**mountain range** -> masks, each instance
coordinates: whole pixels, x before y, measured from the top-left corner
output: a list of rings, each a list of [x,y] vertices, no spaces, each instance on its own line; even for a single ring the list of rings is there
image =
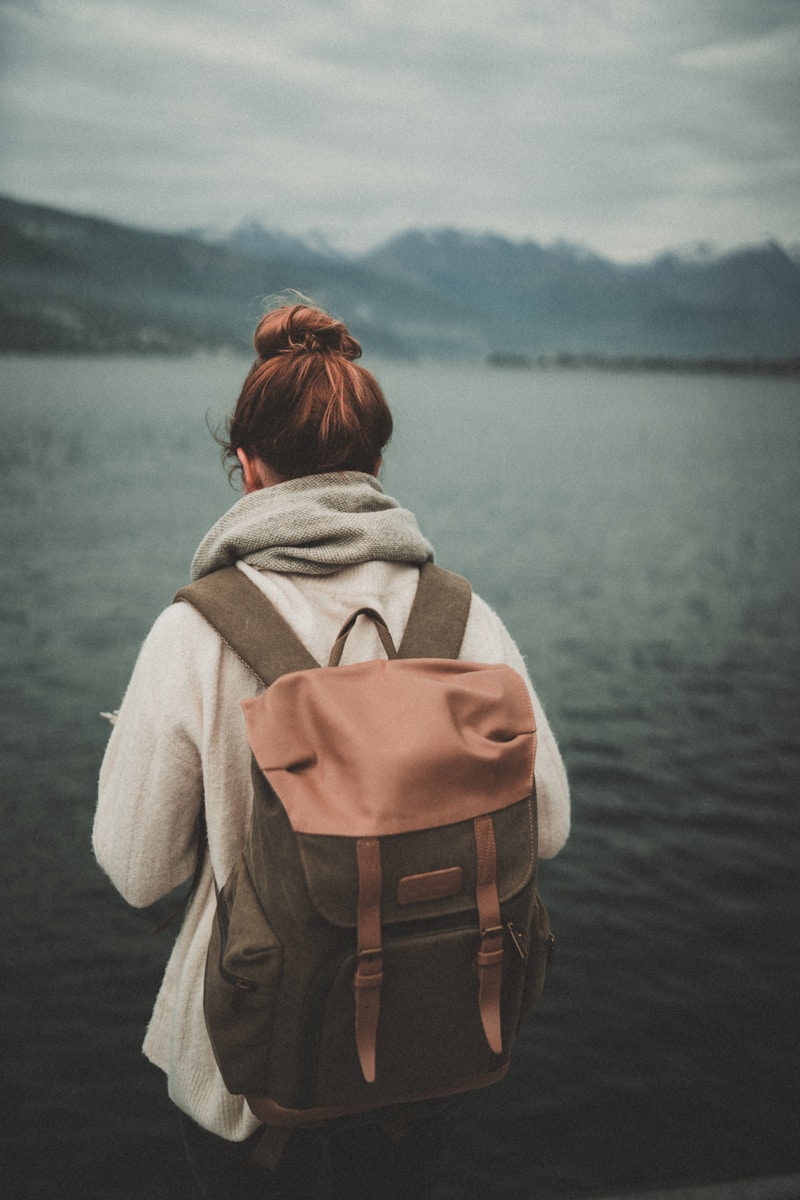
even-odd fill
[[[575,357],[674,359],[771,360],[800,357],[800,257],[774,242],[727,252],[666,253],[645,264],[623,265],[570,245],[543,246],[533,241],[514,242],[496,234],[472,234],[457,229],[407,230],[367,253],[347,256],[321,244],[266,229],[252,219],[224,234],[198,230],[177,234],[140,229],[105,220],[0,197],[0,350],[8,352],[187,353],[199,350],[248,350],[256,320],[270,297],[291,288],[345,319],[369,354],[408,358],[442,357],[502,361]]]

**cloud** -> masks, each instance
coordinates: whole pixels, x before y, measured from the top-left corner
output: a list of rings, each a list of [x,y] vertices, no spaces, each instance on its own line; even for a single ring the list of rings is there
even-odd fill
[[[603,0],[572,6],[557,0],[502,0],[470,9],[462,0],[411,0],[396,6],[381,0],[312,0],[290,7],[262,0],[40,0],[0,5],[8,46],[0,92],[4,120],[3,187],[22,197],[164,227],[231,222],[248,213],[290,233],[316,229],[348,246],[367,246],[405,226],[458,225],[547,241],[564,237],[620,258],[645,257],[666,245],[710,238],[729,245],[773,236],[800,241],[798,106],[799,10],[790,0],[672,0]]]

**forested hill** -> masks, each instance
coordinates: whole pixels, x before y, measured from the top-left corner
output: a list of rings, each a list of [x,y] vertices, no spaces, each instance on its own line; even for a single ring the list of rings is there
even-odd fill
[[[536,358],[574,358],[782,359],[800,356],[800,260],[773,242],[721,255],[663,255],[644,265],[621,265],[567,245],[550,247],[455,230],[407,231],[363,256],[347,256],[249,222],[223,238],[201,233],[179,235],[136,229],[100,219],[0,198],[0,350],[21,352],[178,353],[227,348],[249,350],[252,330],[267,298],[288,288],[297,290],[347,320],[369,354],[405,357]]]

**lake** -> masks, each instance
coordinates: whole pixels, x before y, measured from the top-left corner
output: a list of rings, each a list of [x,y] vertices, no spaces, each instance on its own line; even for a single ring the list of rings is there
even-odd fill
[[[565,756],[573,792],[573,833],[562,855],[542,867],[540,885],[558,938],[554,971],[504,1084],[474,1097],[442,1185],[441,1200],[557,1200],[800,1174],[800,1055],[798,1051],[800,779],[800,380],[581,371],[506,371],[477,366],[367,362],[383,383],[398,429],[385,459],[384,487],[415,512],[442,565],[464,573],[503,617],[522,649]],[[141,1041],[174,932],[150,936],[162,913],[128,910],[93,862],[90,843],[96,776],[109,728],[98,713],[117,707],[142,637],[187,575],[192,553],[208,527],[234,500],[209,431],[230,411],[249,362],[223,356],[186,359],[0,359],[5,434],[0,449],[3,524],[0,605],[3,650],[2,795],[4,1157],[15,1200],[73,1196],[88,1200],[186,1200],[194,1194],[177,1144],[163,1079],[140,1055]]]

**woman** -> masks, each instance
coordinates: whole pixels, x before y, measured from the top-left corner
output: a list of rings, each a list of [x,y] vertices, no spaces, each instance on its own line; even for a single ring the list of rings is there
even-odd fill
[[[197,859],[199,816],[204,807],[209,852],[168,965],[143,1046],[146,1056],[167,1073],[169,1094],[179,1112],[188,1156],[205,1196],[312,1196],[329,1174],[337,1196],[429,1196],[446,1124],[446,1117],[428,1113],[396,1144],[377,1127],[328,1137],[311,1131],[294,1134],[272,1175],[251,1160],[260,1127],[241,1096],[228,1094],[217,1069],[202,1012],[204,966],[214,907],[214,880],[225,882],[247,837],[250,797],[250,756],[240,704],[258,692],[258,682],[189,604],[174,604],[159,617],[143,645],[103,761],[93,839],[97,858],[125,899],[135,906],[148,906],[190,877]],[[244,496],[212,528],[195,554],[191,572],[195,579],[234,563],[264,592],[318,662],[325,662],[341,625],[355,609],[366,606],[379,611],[398,645],[413,601],[421,565],[434,555],[411,514],[386,495],[376,477],[392,430],[392,417],[376,379],[356,362],[361,349],[342,323],[307,305],[284,306],[265,315],[255,333],[256,358],[229,423],[225,453],[243,477]],[[569,822],[568,788],[560,756],[518,650],[496,615],[474,595],[461,652],[465,660],[509,663],[530,687],[538,727],[537,778],[540,856],[551,857],[565,844]],[[347,655],[355,661],[382,655],[373,623],[361,621],[348,640]]]

